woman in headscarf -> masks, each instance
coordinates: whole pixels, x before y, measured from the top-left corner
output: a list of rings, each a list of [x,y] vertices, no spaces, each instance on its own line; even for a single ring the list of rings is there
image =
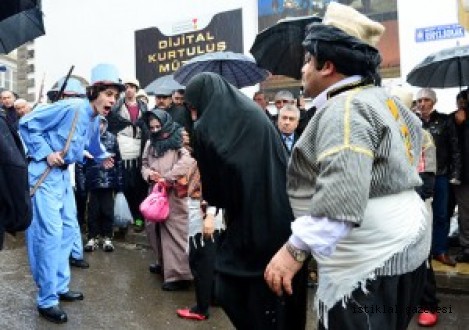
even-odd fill
[[[281,246],[291,233],[290,226],[293,216],[286,191],[286,176],[287,156],[277,131],[265,115],[259,111],[256,104],[218,75],[211,73],[201,73],[190,80],[186,88],[186,99],[197,111],[198,119],[194,126],[194,154],[197,159],[202,179],[203,198],[211,205],[225,210],[226,231],[222,235],[215,263],[217,273],[215,294],[218,301],[236,328],[241,329],[296,329],[304,329],[306,316],[306,271],[301,272],[295,279],[293,295],[279,298],[272,293],[263,279],[264,270],[270,259]]]
[[[177,197],[173,189],[167,189],[168,193],[170,212],[168,219],[164,222],[158,224],[146,221],[146,230],[151,246],[156,256],[156,264],[151,266],[155,272],[162,272],[164,277],[163,290],[172,291],[187,289],[192,278],[186,251],[187,244],[188,214],[186,199]],[[182,127],[175,123],[166,111],[155,109],[147,112],[146,121],[151,133],[150,138],[147,142],[142,155],[142,174],[144,179],[152,185],[159,181],[164,181],[169,186],[179,177],[186,173],[195,161],[183,146],[182,133]]]

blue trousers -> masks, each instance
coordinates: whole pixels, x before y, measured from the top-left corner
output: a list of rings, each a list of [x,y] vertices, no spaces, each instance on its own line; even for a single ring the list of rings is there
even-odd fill
[[[33,278],[38,288],[37,305],[43,308],[51,307],[59,303],[58,294],[67,292],[70,280],[70,273],[69,258],[73,245],[79,234],[75,201],[68,171],[54,168],[36,192],[32,199],[33,209],[33,220],[26,233],[28,256]]]
[[[449,192],[450,186],[448,177],[445,175],[437,175],[435,178],[434,195],[432,204],[433,216],[433,226],[432,249],[432,255],[438,255],[447,252],[448,249],[447,244],[450,224],[450,220],[448,214]]]

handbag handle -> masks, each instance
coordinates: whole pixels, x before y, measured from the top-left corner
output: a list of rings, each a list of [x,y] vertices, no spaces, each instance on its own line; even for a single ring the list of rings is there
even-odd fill
[[[155,183],[152,190],[152,193],[155,193],[159,191],[167,195],[166,186],[167,185],[163,182],[158,181],[158,182]]]

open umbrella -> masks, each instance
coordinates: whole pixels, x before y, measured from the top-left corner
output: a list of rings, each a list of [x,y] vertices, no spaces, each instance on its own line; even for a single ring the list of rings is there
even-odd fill
[[[304,50],[302,44],[305,37],[306,26],[311,23],[316,22],[321,22],[321,18],[317,16],[304,16],[302,17],[286,18],[279,20],[276,24],[261,31],[256,37],[250,51],[256,60],[259,66],[266,69],[275,75],[285,75],[297,79],[301,79],[301,68],[304,62]]]
[[[43,15],[40,9],[40,0],[2,0],[0,3],[0,54],[4,53],[8,53],[25,43],[45,34],[44,26],[42,17]]]
[[[237,88],[241,88],[254,85],[266,79],[270,75],[267,71],[257,66],[255,60],[250,57],[243,54],[230,52],[213,52],[195,57],[190,60],[178,69],[174,74],[175,80],[184,85],[195,75],[202,72],[212,72],[220,75]]]
[[[445,49],[429,55],[408,74],[406,79],[409,84],[420,87],[447,88],[452,87],[460,87],[469,85],[469,45],[464,46],[459,46]]]
[[[149,95],[153,95],[155,94],[155,90],[165,89],[173,91],[174,90],[180,89],[184,89],[185,87],[180,84],[175,80],[173,75],[166,75],[156,79],[149,84],[144,88],[145,92]]]

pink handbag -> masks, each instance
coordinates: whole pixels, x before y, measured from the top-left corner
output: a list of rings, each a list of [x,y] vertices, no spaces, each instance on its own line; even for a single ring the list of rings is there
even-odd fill
[[[168,218],[169,214],[169,202],[165,184],[161,182],[157,182],[154,186],[151,193],[149,195],[140,205],[139,209],[143,216],[147,221],[154,222],[164,222]]]

